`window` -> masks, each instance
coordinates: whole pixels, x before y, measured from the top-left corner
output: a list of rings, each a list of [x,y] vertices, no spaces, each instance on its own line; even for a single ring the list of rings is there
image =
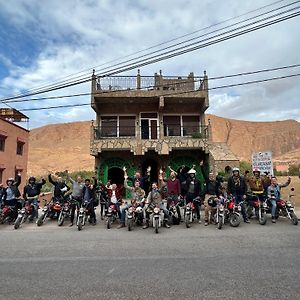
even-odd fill
[[[117,137],[117,117],[111,116],[113,117],[101,117],[101,129],[102,137]]]
[[[17,144],[16,154],[19,155],[23,155],[24,143],[25,142],[18,141]]]
[[[180,122],[181,124],[180,116],[165,116],[163,117],[164,131],[164,136],[181,136],[181,127]]]
[[[102,117],[101,118],[101,136],[104,137],[126,137],[135,136],[135,120],[136,120],[135,116],[104,116]]]
[[[120,116],[119,119],[119,137],[134,136],[135,136],[135,117],[133,116]]]
[[[0,167],[0,183],[4,182],[3,181],[3,175],[4,169],[1,169]]]
[[[4,153],[5,149],[5,144],[6,136],[0,135],[0,151],[3,151]]]
[[[200,129],[199,125],[200,123],[200,117],[198,116],[182,116],[183,135],[184,136],[191,136],[195,134],[198,134]]]

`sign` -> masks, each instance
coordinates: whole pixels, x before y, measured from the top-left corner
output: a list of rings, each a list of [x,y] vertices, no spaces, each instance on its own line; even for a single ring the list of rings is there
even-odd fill
[[[269,174],[273,175],[273,171],[272,152],[270,151],[266,151],[268,152],[261,152],[253,153],[252,156],[252,168],[254,169],[256,168],[260,170],[262,174],[266,172]]]

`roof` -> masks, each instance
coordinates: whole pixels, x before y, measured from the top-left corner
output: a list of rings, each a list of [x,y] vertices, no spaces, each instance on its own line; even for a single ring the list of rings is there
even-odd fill
[[[29,120],[29,117],[28,117],[19,111],[13,108],[0,108],[0,118],[8,120],[10,120],[13,122],[20,122]]]

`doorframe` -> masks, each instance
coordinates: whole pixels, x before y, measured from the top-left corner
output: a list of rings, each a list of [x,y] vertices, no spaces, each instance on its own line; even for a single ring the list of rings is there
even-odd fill
[[[159,139],[159,117],[158,113],[153,111],[153,112],[140,112],[139,115],[139,122],[141,125],[141,121],[144,120],[148,120],[149,136],[148,140],[149,139],[150,140],[152,139],[151,134],[151,121],[156,121],[157,126],[156,124],[157,138],[153,140],[155,140]],[[141,117],[141,114],[144,113],[154,113],[158,116],[155,118],[147,118]],[[142,129],[140,126],[140,137],[142,140]]]

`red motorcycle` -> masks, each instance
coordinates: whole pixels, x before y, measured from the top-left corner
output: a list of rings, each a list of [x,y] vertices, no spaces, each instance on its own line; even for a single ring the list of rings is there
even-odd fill
[[[117,205],[113,203],[110,203],[107,210],[106,215],[106,225],[107,229],[110,229],[113,223],[117,220],[119,216],[118,217],[119,211],[118,213]]]
[[[240,205],[235,204],[234,199],[233,197],[227,197],[225,204],[225,216],[224,220],[228,222],[233,227],[237,227],[240,225],[240,221],[241,207]]]
[[[26,201],[24,207],[18,210],[18,215],[14,223],[14,229],[18,229],[22,223],[26,222],[27,218],[32,216],[32,215],[34,211],[34,206],[32,202],[28,201]]]
[[[4,205],[0,211],[0,223],[3,224],[9,222],[13,222],[14,216],[13,218],[13,214],[14,206]]]

